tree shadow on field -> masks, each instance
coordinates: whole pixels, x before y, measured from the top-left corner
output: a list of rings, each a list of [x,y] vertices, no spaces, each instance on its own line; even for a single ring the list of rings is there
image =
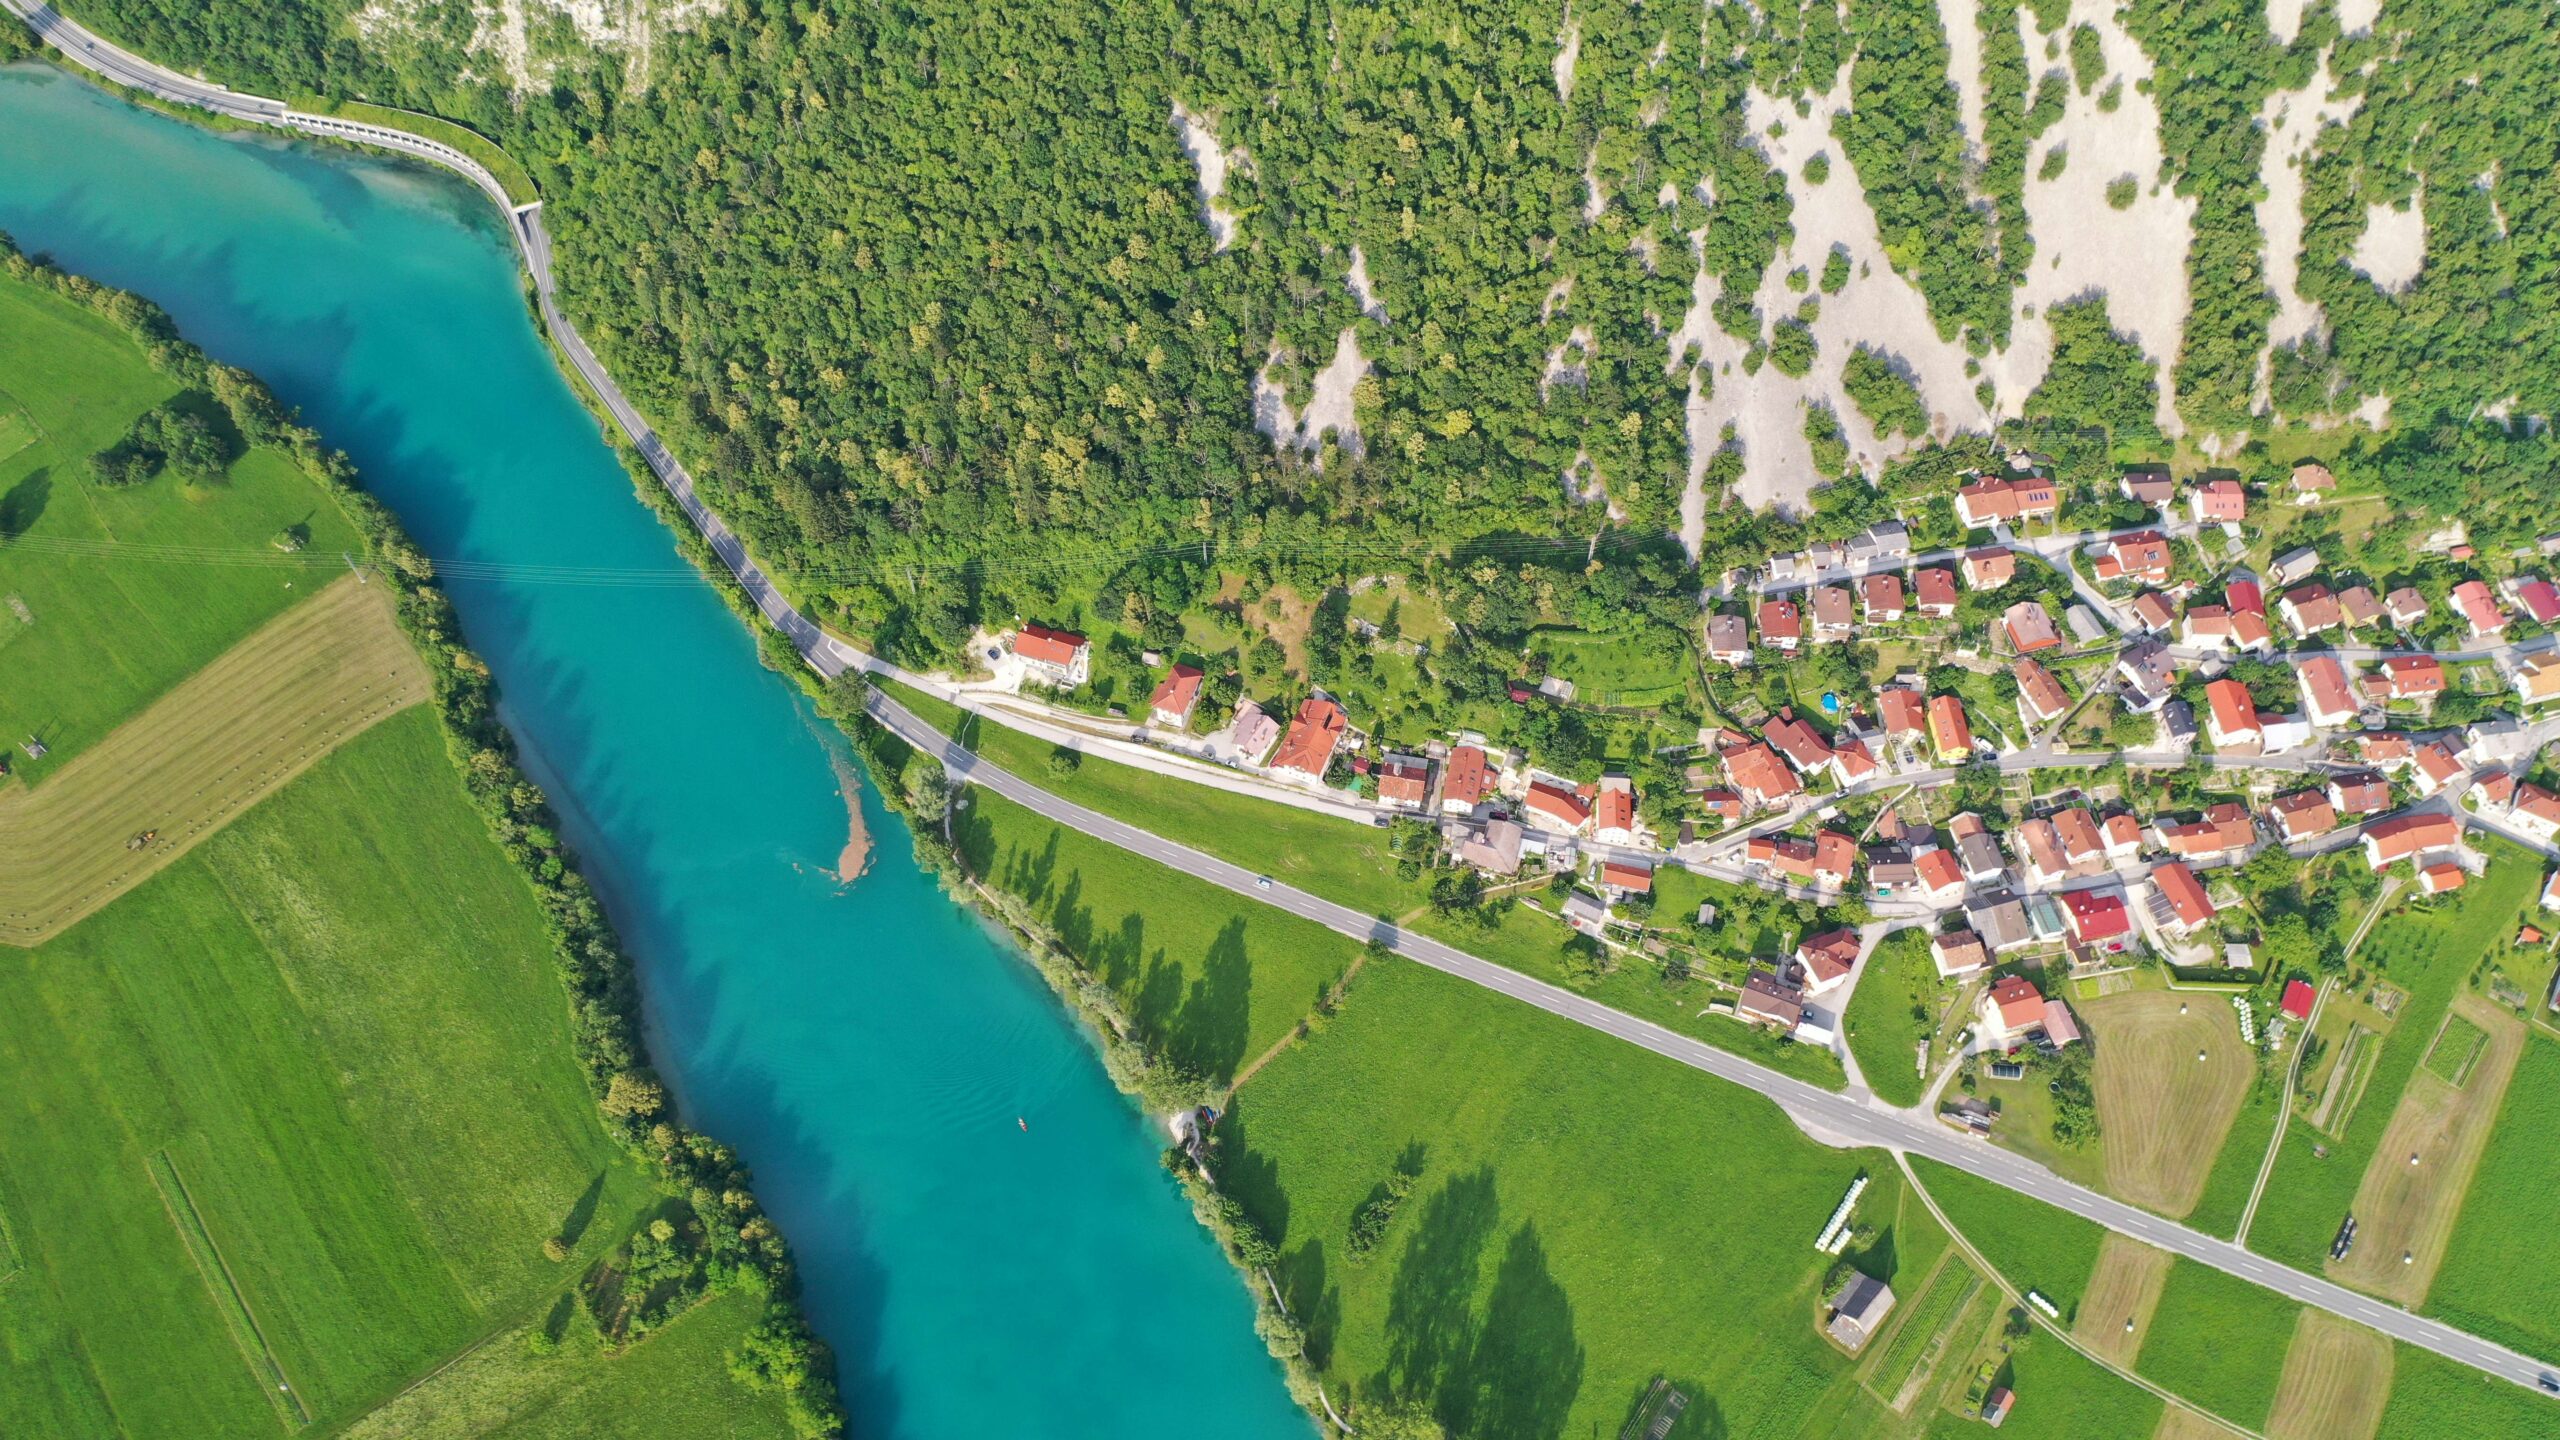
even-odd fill
[[[1560,1434],[1581,1382],[1586,1357],[1578,1342],[1570,1299],[1552,1274],[1534,1224],[1512,1232],[1462,1377],[1442,1392],[1436,1407],[1453,1433],[1489,1440],[1542,1440]]]
[[[1500,1216],[1493,1171],[1483,1167],[1451,1180],[1424,1201],[1390,1288],[1386,1320],[1387,1356],[1384,1370],[1371,1379],[1369,1389],[1391,1399],[1424,1399],[1445,1412],[1441,1398],[1465,1368],[1475,1344],[1474,1298],[1480,1283],[1483,1256]]]
[[[0,545],[12,541],[30,531],[47,507],[52,486],[48,469],[39,468],[20,479],[0,500]]]
[[[1878,1232],[1874,1239],[1845,1256],[1851,1266],[1861,1273],[1881,1282],[1890,1283],[1898,1271],[1898,1252],[1894,1228],[1887,1226]]]
[[[1224,1079],[1231,1076],[1244,1059],[1249,1037],[1249,1008],[1253,967],[1245,942],[1246,924],[1241,918],[1229,920],[1207,951],[1200,975],[1192,981],[1177,1013],[1167,1016],[1166,1048],[1173,1058],[1195,1073]]]
[[[564,1245],[573,1248],[577,1245],[593,1219],[607,1181],[607,1172],[599,1171],[570,1209],[559,1230],[559,1237]]]

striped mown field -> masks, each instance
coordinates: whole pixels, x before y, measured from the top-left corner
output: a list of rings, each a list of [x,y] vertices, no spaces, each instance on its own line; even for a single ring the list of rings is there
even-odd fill
[[[0,942],[29,947],[58,934],[178,858],[233,817],[351,738],[393,713],[430,697],[427,669],[395,624],[389,591],[349,575],[269,622],[32,790],[20,787],[0,792]]]

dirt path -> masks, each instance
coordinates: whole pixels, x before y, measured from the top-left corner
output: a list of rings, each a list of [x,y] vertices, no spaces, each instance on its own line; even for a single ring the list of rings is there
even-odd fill
[[[238,814],[380,720],[430,696],[426,667],[395,623],[389,590],[349,575],[271,621],[65,766],[40,789],[0,794],[0,944],[41,944],[179,858]]]

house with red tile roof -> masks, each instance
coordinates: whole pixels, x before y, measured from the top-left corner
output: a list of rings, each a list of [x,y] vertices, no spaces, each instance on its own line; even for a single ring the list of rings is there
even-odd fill
[[[2463,774],[2465,769],[2456,749],[2440,740],[2432,740],[2418,747],[2414,756],[2414,782],[2421,795],[2430,797],[2447,787]]]
[[[2263,652],[2272,646],[2272,635],[2263,617],[2247,611],[2232,610],[2223,606],[2197,605],[2188,609],[2181,623],[2180,643],[2185,647],[2223,652],[2238,651]]]
[[[1802,987],[1808,995],[1818,995],[1834,988],[1847,979],[1856,964],[1860,947],[1858,933],[1855,929],[1840,929],[1807,938],[1796,947],[1795,960],[1806,976]]]
[[[1745,864],[1794,881],[1807,882],[1812,881],[1818,848],[1813,840],[1791,835],[1761,835],[1748,838],[1745,845]]]
[[[1963,898],[1967,888],[1966,881],[1954,852],[1940,848],[1923,852],[1916,859],[1915,868],[1922,897],[1930,904],[1942,908],[1957,903]]]
[[[2091,887],[2063,892],[2060,897],[2066,925],[2075,941],[2081,945],[2112,951],[2122,949],[2133,928],[2123,893],[2110,888]]]
[[[1998,589],[2008,584],[2014,578],[2016,563],[2015,555],[2005,547],[1993,546],[1967,551],[1960,563],[1967,586],[1976,591]]]
[[[2225,604],[2231,612],[2253,614],[2263,617],[2267,612],[2260,585],[2253,579],[2239,577],[2227,581],[2224,592]]]
[[[2138,858],[2142,845],[2141,835],[2142,827],[2138,818],[2128,811],[2117,811],[2105,817],[2100,828],[2105,857],[2111,862],[2122,862]]]
[[[1429,793],[1430,763],[1425,757],[1411,754],[1391,753],[1384,756],[1371,773],[1376,782],[1379,801],[1386,806],[1409,811],[1418,811],[1426,807]]]
[[[2548,656],[2538,655],[2519,662],[2511,672],[2511,680],[2521,703],[2529,705],[2539,704],[2560,698],[2560,661]]]
[[[1177,730],[1186,728],[1196,704],[1204,678],[1204,671],[1197,665],[1178,663],[1172,667],[1150,696],[1150,718],[1153,723]]]
[[[2386,612],[2394,625],[2404,628],[2412,627],[2424,621],[2429,612],[2430,606],[2425,596],[2413,587],[2402,587],[2389,593],[2384,600]]]
[[[2342,772],[2332,776],[2325,792],[2334,810],[2341,816],[2357,816],[2379,812],[2390,807],[2391,793],[2387,780],[2372,772]]]
[[[2393,656],[2381,661],[2378,671],[2383,697],[2395,700],[2432,700],[2447,688],[2447,675],[2441,663],[2432,656]]]
[[[1332,757],[1348,730],[1348,717],[1339,704],[1321,695],[1304,700],[1269,764],[1269,769],[1321,782]]]
[[[2156,530],[2147,530],[2109,538],[2104,552],[2092,567],[2094,577],[2101,582],[2127,580],[2157,585],[2168,582],[2172,567],[2172,557],[2168,537]]]
[[[2390,732],[2368,734],[2357,738],[2366,764],[2389,768],[2411,763],[2414,758],[2414,744],[2408,735]]]
[[[2506,614],[2497,604],[2487,585],[2475,578],[2458,584],[2451,593],[2451,603],[2465,621],[2474,638],[2502,636],[2509,623]]]
[[[2332,727],[2354,722],[2362,711],[2350,686],[2347,670],[2334,655],[2320,654],[2302,659],[2295,667],[2307,718],[2314,727]]]
[[[2039,600],[2025,600],[2012,605],[2003,613],[2003,628],[2012,646],[2019,654],[2030,654],[2041,650],[2059,647],[2062,643],[2050,614]]]
[[[2144,630],[2155,634],[2167,631],[2175,621],[2175,612],[2166,597],[2157,591],[2145,590],[2134,597],[2130,607],[2134,620]]]
[[[2422,865],[2418,871],[2419,887],[2422,893],[2432,895],[2459,889],[2466,883],[2467,875],[2460,866],[2450,861],[2439,861]]]
[[[1879,711],[1887,740],[1899,740],[1923,734],[1926,726],[1926,703],[1921,693],[1906,686],[1887,686],[1878,691]]]
[[[1833,765],[1834,749],[1818,730],[1794,715],[1791,708],[1783,708],[1777,717],[1763,726],[1763,738],[1786,759],[1799,774],[1810,775]]]
[[[2549,580],[2536,577],[2511,581],[2507,588],[2510,598],[2536,624],[2548,627],[2560,622],[2560,592]]]
[[[1442,810],[1447,813],[1468,814],[1496,789],[1496,772],[1484,747],[1476,744],[1461,744],[1452,749],[1445,764],[1442,786]]]
[[[2280,597],[2277,609],[2297,639],[2339,628],[2343,623],[2343,615],[2335,593],[2326,585],[2315,581],[2287,591]]]
[[[1958,517],[1967,529],[1983,529],[2006,523],[2048,517],[2058,513],[2060,504],[2057,490],[2051,482],[2031,475],[2013,478],[1986,478],[1959,489],[1954,500]]]
[[[1951,694],[1931,697],[1928,708],[1929,727],[1935,752],[1942,763],[1957,763],[1971,758],[1975,743],[1960,700]]]
[[[1915,607],[1923,618],[1947,618],[1954,615],[1958,599],[1957,583],[1953,571],[1942,566],[1923,568],[1914,572]]]
[[[2297,463],[2291,472],[2290,483],[2296,505],[2315,505],[2320,503],[2327,492],[2334,491],[2338,482],[2329,468],[2315,461],[2306,460]]]
[[[2154,827],[2161,846],[2175,855],[2189,859],[2216,859],[2236,855],[2256,840],[2255,822],[2244,805],[2228,801],[2208,807],[2199,821],[2159,823]]]
[[[1795,652],[1803,637],[1802,617],[1796,604],[1782,599],[1767,599],[1758,605],[1757,620],[1761,643],[1783,652]]]
[[[2547,843],[2560,836],[2560,795],[2538,784],[2524,781],[2517,786],[2510,804],[2513,822],[2521,829]]]
[[[1854,631],[1854,614],[1850,594],[1846,586],[1825,585],[1814,587],[1811,599],[1812,637],[1817,643],[1847,640]]]
[[[1991,956],[1980,937],[1969,928],[1940,933],[1932,937],[1931,946],[1933,964],[1941,977],[1950,979],[1963,977],[1979,972],[1990,964]]]
[[[1814,878],[1816,883],[1827,888],[1843,888],[1854,875],[1859,853],[1854,837],[1838,831],[1826,829],[1817,833],[1815,841]]]
[[[2022,657],[2012,664],[2011,673],[2019,688],[2019,704],[2022,717],[2029,728],[2039,727],[2063,715],[2071,708],[2070,698],[2061,683],[2037,660]]]
[[[1727,775],[1744,801],[1755,808],[1775,805],[1801,792],[1803,787],[1789,768],[1767,744],[1755,741],[1726,751],[1723,755]]]
[[[2130,470],[2120,476],[2119,487],[2124,497],[2138,504],[2163,509],[2175,501],[2176,487],[2173,477],[2165,470]]]
[[[1613,898],[1619,895],[1651,893],[1653,870],[1648,864],[1615,858],[1604,858],[1599,864],[1597,877],[1602,888],[1612,893]]]
[[[2150,875],[2151,883],[2168,906],[2172,927],[2183,934],[2209,922],[2217,912],[2205,888],[2183,861],[2168,861],[2154,867]]]
[[[2089,873],[2103,866],[2105,858],[2105,844],[2096,820],[2084,806],[2072,806],[2056,812],[2050,817],[2066,864],[2076,873]]]
[[[2216,749],[2257,750],[2264,741],[2264,727],[2249,691],[2239,680],[2226,677],[2211,681],[2205,689],[2209,706],[2208,733]]]
[[[1593,838],[1605,844],[1632,845],[1638,842],[1636,793],[1628,776],[1608,775],[1600,780],[1593,808]]]
[[[2370,587],[2358,583],[2339,592],[2338,599],[2341,614],[2346,626],[2352,629],[2362,629],[2379,624],[2386,617],[2383,604]]]
[[[2287,844],[2300,843],[2336,828],[2337,813],[2328,795],[2321,789],[2306,789],[2285,794],[2270,802],[2267,813],[2276,826],[2280,836]]]
[[[2238,482],[2227,478],[2214,480],[2197,487],[2190,492],[2191,515],[2198,524],[2237,523],[2246,519],[2246,494]]]
[[[1877,773],[1880,767],[1872,751],[1863,739],[1853,736],[1844,736],[1833,748],[1833,763],[1843,785],[1854,784]]]
[[[1034,623],[1023,624],[1014,637],[1013,650],[1032,681],[1059,689],[1075,689],[1089,678],[1090,645],[1084,636]]]
[[[1553,777],[1537,776],[1531,780],[1524,797],[1524,809],[1549,829],[1569,833],[1578,833],[1591,818],[1592,787],[1578,787]]]
[[[2029,885],[2038,889],[2052,888],[2068,877],[2070,868],[2054,826],[2049,818],[2037,817],[2023,821],[2013,834],[2011,848],[2021,859],[2022,871]]]
[[[1861,609],[1864,621],[1870,624],[1898,622],[1903,619],[1906,607],[1903,580],[1898,576],[1887,571],[1864,576],[1860,581]]]
[[[2282,995],[2280,1006],[2283,1013],[2299,1021],[2308,1021],[2311,1017],[2317,997],[2317,991],[2306,982],[2296,979],[2288,982]]]
[[[2371,870],[2379,871],[2396,862],[2429,852],[2448,849],[2458,841],[2460,824],[2450,816],[2435,813],[2401,816],[2375,823],[2365,830],[2362,842]]]

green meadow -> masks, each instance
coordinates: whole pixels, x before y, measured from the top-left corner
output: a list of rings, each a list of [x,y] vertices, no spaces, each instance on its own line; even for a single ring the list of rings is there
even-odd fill
[[[109,322],[31,285],[0,280],[0,414],[21,417],[0,427],[0,740],[15,773],[34,783],[269,618],[329,579],[332,571],[276,566],[272,541],[290,526],[307,532],[306,555],[328,558],[358,547],[357,536],[334,501],[281,453],[258,449],[239,458],[221,483],[194,486],[166,473],[131,489],[102,489],[85,475],[86,457],[117,442],[138,415],[169,398],[175,387],[149,366],[141,348]],[[224,563],[181,562],[168,558],[175,549],[215,553]],[[51,752],[35,760],[16,748],[34,734]],[[26,440],[12,450],[12,427]]]
[[[2529,1040],[2508,1085],[2497,1119],[2454,1226],[2448,1247],[2427,1298],[2427,1312],[2498,1343],[2560,1363],[2560,1317],[2551,1302],[2560,1289],[2560,1266],[2549,1250],[2553,1197],[2560,1194],[2560,1147],[2552,1143],[2560,1123],[2560,1043],[2539,1034]]]
[[[2276,1396],[2285,1360],[2302,1306],[2248,1281],[2191,1260],[2180,1259],[2172,1263],[2144,1337],[2136,1368],[2140,1373],[2199,1405],[2251,1429],[2263,1429]]]

